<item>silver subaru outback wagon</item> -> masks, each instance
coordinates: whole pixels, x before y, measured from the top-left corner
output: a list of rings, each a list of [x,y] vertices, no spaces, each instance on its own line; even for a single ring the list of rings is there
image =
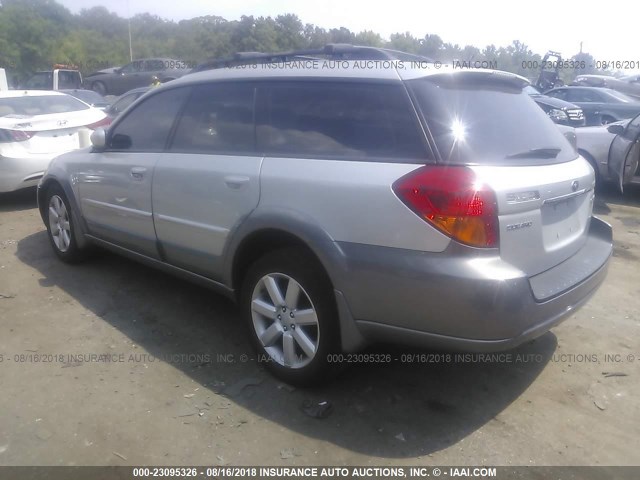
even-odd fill
[[[528,81],[511,73],[483,70],[452,70],[400,62],[363,69],[352,60],[347,68],[303,68],[292,62],[279,68],[221,68],[194,73],[153,90],[134,103],[107,130],[94,131],[91,148],[68,153],[54,159],[38,187],[39,206],[55,254],[66,263],[81,260],[90,246],[98,245],[210,287],[237,300],[255,347],[275,375],[291,383],[310,384],[333,372],[332,353],[357,351],[369,343],[384,341],[443,349],[485,351],[508,349],[543,334],[582,305],[604,280],[612,248],[611,226],[592,216],[595,172],[523,90]]]

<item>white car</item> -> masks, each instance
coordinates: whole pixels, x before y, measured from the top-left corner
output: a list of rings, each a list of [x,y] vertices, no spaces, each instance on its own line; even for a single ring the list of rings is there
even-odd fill
[[[53,91],[8,90],[0,92],[0,192],[8,192],[36,185],[53,158],[63,153],[83,147],[87,136],[82,131],[89,132],[97,127],[107,125],[109,120],[104,112],[85,103],[69,95]]]

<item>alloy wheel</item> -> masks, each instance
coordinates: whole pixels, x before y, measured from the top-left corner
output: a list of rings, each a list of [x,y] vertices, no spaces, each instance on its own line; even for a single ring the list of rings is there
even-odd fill
[[[304,367],[312,361],[318,350],[320,334],[317,312],[310,297],[301,285],[294,279],[286,274],[278,273],[271,273],[262,277],[257,283],[253,291],[251,302],[251,312],[254,330],[259,341],[266,352],[272,360],[285,367],[296,369]]]
[[[49,205],[49,225],[53,241],[57,249],[61,252],[65,252],[69,249],[71,242],[71,229],[68,211],[62,198],[58,195],[54,195],[50,198]]]

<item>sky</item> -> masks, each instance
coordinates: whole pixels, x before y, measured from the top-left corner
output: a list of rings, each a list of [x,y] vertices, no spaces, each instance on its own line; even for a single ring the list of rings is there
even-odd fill
[[[179,20],[205,15],[217,15],[229,20],[239,19],[241,15],[270,16],[293,12],[305,23],[311,23],[326,29],[345,27],[356,33],[365,30],[372,30],[387,39],[391,33],[408,32],[422,38],[426,33],[437,34],[446,42],[457,43],[463,46],[469,44],[481,48],[487,45],[505,46],[517,39],[529,46],[535,53],[543,54],[548,50],[559,51],[566,59],[580,51],[580,41],[584,50],[599,60],[615,60],[640,62],[640,49],[637,41],[631,41],[631,36],[638,32],[638,15],[640,11],[640,2],[633,0],[625,3],[619,8],[611,8],[606,4],[588,1],[562,0],[542,0],[525,2],[489,0],[452,0],[441,2],[422,0],[394,0],[377,3],[371,0],[184,0],[177,2],[160,0],[58,0],[74,13],[93,6],[102,5],[124,17],[146,12],[168,19]],[[640,69],[637,64],[633,70]]]

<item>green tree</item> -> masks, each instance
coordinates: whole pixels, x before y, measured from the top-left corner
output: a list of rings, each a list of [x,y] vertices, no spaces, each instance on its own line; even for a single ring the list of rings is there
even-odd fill
[[[277,31],[277,46],[279,50],[290,50],[301,49],[307,47],[307,42],[304,33],[304,27],[298,16],[291,14],[286,14],[284,15],[280,15],[275,18],[275,24]]]
[[[384,42],[381,35],[372,31],[366,30],[355,35],[355,42],[357,45],[361,45],[377,47],[384,47]]]
[[[444,47],[444,43],[440,37],[440,36],[432,34],[426,34],[424,39],[420,40],[420,46],[418,52],[422,55],[431,58],[435,60],[440,60],[443,52]]]
[[[329,43],[343,43],[384,47],[422,55],[443,61],[459,60],[464,61],[484,60],[497,61],[498,68],[525,76],[534,81],[540,72],[527,66],[542,58],[522,42],[517,40],[506,46],[489,45],[482,48],[445,42],[440,36],[433,34],[416,37],[409,32],[392,34],[387,41],[371,29],[355,33],[344,27],[327,29],[311,24],[304,24],[296,15],[286,14],[270,17],[243,16],[238,20],[230,21],[218,16],[205,16],[175,22],[147,13],[135,15],[130,21],[103,7],[84,9],[74,15],[55,0],[0,0],[0,66],[5,67],[22,76],[39,69],[48,69],[55,63],[76,63],[84,73],[129,62],[129,26],[131,30],[134,58],[155,56],[169,57],[196,62],[207,59],[225,57],[240,51],[269,52],[321,47]],[[561,69],[562,80],[570,83],[580,73],[606,73],[592,68],[593,58],[587,52],[574,55],[571,59],[578,62],[584,60],[586,67],[578,70]]]
[[[400,33],[392,34],[389,41],[386,46],[389,48],[406,52],[418,54],[420,51],[420,41],[408,32],[404,33]]]
[[[316,26],[312,24],[306,24],[303,33],[306,43],[309,48],[318,48],[331,42],[331,35],[325,29]]]

